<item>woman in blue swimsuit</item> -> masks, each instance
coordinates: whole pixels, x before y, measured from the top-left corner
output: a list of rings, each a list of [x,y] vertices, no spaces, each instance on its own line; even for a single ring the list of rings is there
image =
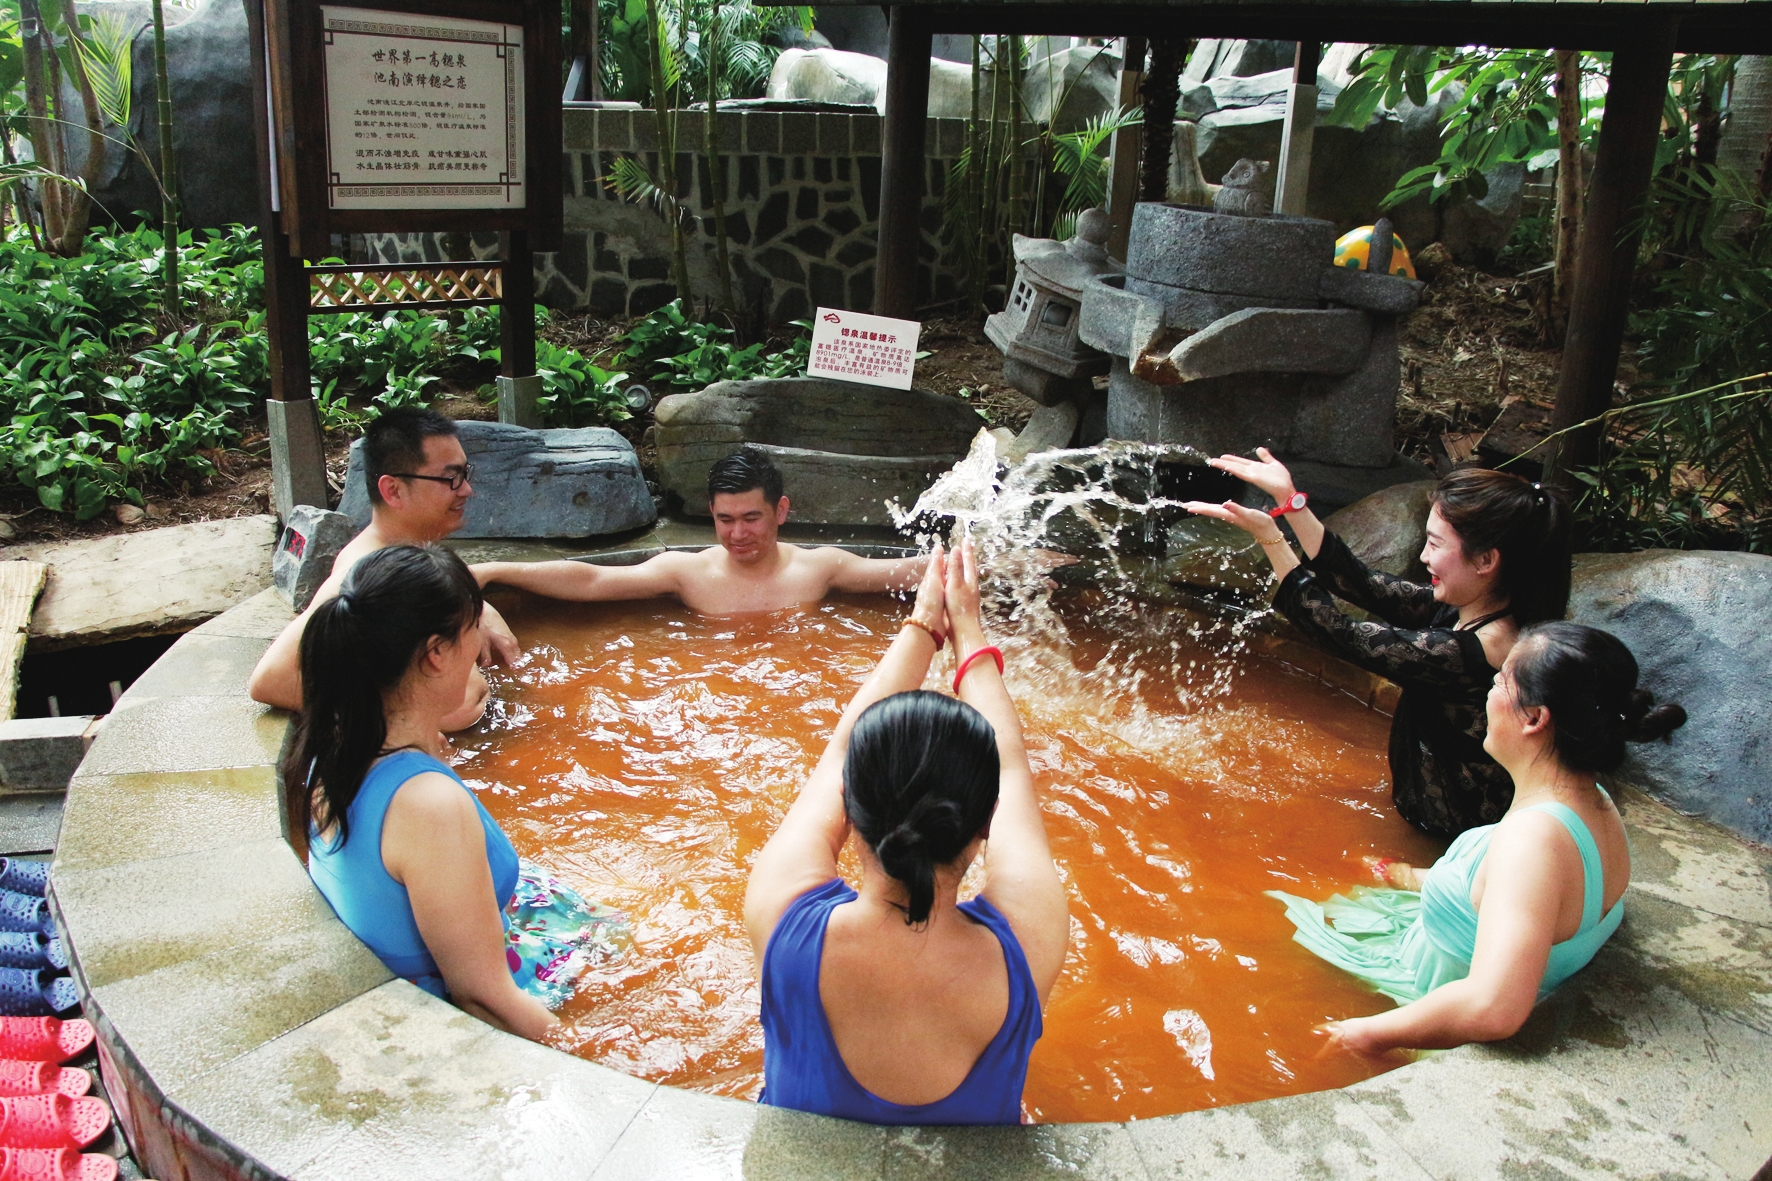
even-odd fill
[[[760,968],[766,1103],[879,1125],[1017,1124],[1029,1054],[1042,1029],[1041,1010],[1063,964],[1069,930],[1065,894],[1051,858],[1017,714],[981,625],[976,564],[969,542],[946,561],[936,547],[906,626],[846,710],[806,786],[754,864],[745,901],[745,919]],[[955,640],[959,700],[920,688],[946,632]],[[859,891],[838,877],[838,857],[853,830],[861,869]],[[960,881],[982,848],[984,875],[978,898],[958,903]]]
[[[500,1028],[535,1040],[558,1023],[551,1013],[589,962],[610,952],[620,916],[585,903],[572,891],[520,858],[490,815],[443,760],[442,720],[458,709],[480,650],[481,590],[459,557],[440,547],[399,545],[381,549],[359,561],[337,597],[316,608],[300,644],[303,703],[284,768],[290,832],[307,834],[310,876],[341,919],[396,975]]]
[[[1619,926],[1631,861],[1618,809],[1594,776],[1617,768],[1627,742],[1664,738],[1686,718],[1679,705],[1654,706],[1649,694],[1637,689],[1638,665],[1626,647],[1609,633],[1560,620],[1528,627],[1511,650],[1488,695],[1485,749],[1511,774],[1515,788],[1511,807],[1497,824],[1466,830],[1427,871],[1394,862],[1379,867],[1396,889],[1359,888],[1320,904],[1273,891],[1298,929],[1296,939],[1315,954],[1362,978],[1402,1005],[1386,1013],[1331,1024],[1331,1046],[1371,1055],[1399,1048],[1443,1048],[1510,1037],[1524,1024],[1536,1002],[1585,965]]]

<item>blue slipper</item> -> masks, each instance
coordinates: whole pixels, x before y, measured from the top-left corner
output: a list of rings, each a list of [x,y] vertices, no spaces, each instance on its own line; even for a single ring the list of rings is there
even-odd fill
[[[26,969],[66,969],[66,957],[60,946],[60,941],[38,932],[0,932],[0,967]]]
[[[54,1015],[52,1004],[45,996],[46,988],[43,971],[0,967],[0,1015],[32,1017]]]
[[[72,979],[66,976],[58,976],[42,989],[42,996],[46,1004],[58,1016],[66,1016],[72,1011],[76,1017],[80,1008],[80,1000],[77,988]]]
[[[0,932],[43,932],[53,934],[53,922],[44,898],[0,890]]]
[[[48,862],[31,861],[0,857],[0,890],[6,890],[38,897],[45,897],[50,867]]]

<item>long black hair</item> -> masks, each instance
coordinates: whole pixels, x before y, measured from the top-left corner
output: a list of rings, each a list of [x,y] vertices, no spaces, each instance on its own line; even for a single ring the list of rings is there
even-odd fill
[[[1498,583],[1516,623],[1522,627],[1546,620],[1560,620],[1566,615],[1572,572],[1571,516],[1562,494],[1554,488],[1531,482],[1515,474],[1470,467],[1449,473],[1432,493],[1432,503],[1457,535],[1467,559],[1494,549],[1499,557]]]
[[[456,553],[439,546],[392,545],[360,559],[348,576],[338,596],[313,608],[299,645],[303,702],[283,769],[290,833],[305,839],[310,830],[337,825],[340,846],[349,838],[348,811],[371,764],[386,751],[385,695],[395,690],[434,637],[453,640],[481,615],[483,597],[476,580]]]
[[[1555,621],[1530,626],[1522,634],[1512,653],[1512,674],[1519,706],[1548,708],[1553,724],[1554,748],[1559,761],[1574,771],[1597,773],[1613,771],[1624,759],[1626,741],[1645,742],[1665,738],[1688,719],[1684,708],[1674,703],[1656,705],[1651,694],[1637,687],[1639,672],[1637,661],[1627,647],[1610,633],[1578,623]]]
[[[870,706],[857,720],[850,738],[843,774],[845,812],[858,833],[876,855],[886,873],[909,888],[906,924],[926,923],[934,901],[935,867],[951,863],[987,825],[998,799],[1000,762],[994,729],[972,706],[938,693],[918,690],[894,694]]]

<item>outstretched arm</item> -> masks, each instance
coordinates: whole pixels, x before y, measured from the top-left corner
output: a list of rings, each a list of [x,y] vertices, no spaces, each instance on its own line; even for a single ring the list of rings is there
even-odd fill
[[[868,559],[838,548],[837,564],[830,583],[831,589],[859,593],[878,593],[910,590],[918,585],[925,573],[931,556],[926,554],[897,559]]]
[[[855,721],[868,707],[889,696],[918,688],[923,683],[936,650],[930,631],[947,632],[942,581],[944,566],[939,543],[928,559],[911,618],[924,626],[904,625],[880,663],[844,711],[830,741],[807,782],[778,829],[758,855],[750,874],[745,901],[745,919],[759,967],[776,923],[793,899],[837,876],[837,860],[850,829],[842,800],[842,769]]]
[[[1062,968],[1069,939],[1068,908],[1064,887],[1055,868],[1034,787],[1019,715],[994,661],[986,654],[965,667],[958,694],[990,722],[996,735],[1000,764],[999,799],[992,818],[984,854],[985,882],[981,893],[1011,921],[1043,1004]],[[980,616],[978,569],[971,541],[967,539],[947,563],[945,601],[959,661],[988,644]]]
[[[651,598],[680,592],[683,554],[666,552],[634,566],[604,566],[568,560],[533,563],[491,562],[470,567],[482,587],[495,583],[566,601],[604,601]]]
[[[1505,1039],[1518,1031],[1532,1011],[1550,953],[1561,903],[1555,839],[1567,836],[1556,819],[1529,812],[1510,821],[1513,831],[1497,831],[1486,854],[1485,879],[1474,952],[1468,976],[1433,990],[1419,1000],[1386,1013],[1339,1022],[1332,1027],[1332,1045],[1374,1055],[1398,1048],[1432,1049]]]
[[[286,625],[261,657],[248,679],[247,690],[250,698],[264,704],[292,711],[299,710],[302,705],[300,665],[300,646],[307,622],[315,608],[338,595],[350,565],[335,562],[332,572],[315,593],[307,608]]]

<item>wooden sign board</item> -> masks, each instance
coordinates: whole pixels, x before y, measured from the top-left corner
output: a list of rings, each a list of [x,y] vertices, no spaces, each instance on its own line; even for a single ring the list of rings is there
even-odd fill
[[[330,235],[343,233],[501,230],[527,232],[531,249],[558,248],[562,219],[559,7],[553,0],[369,0],[346,5],[307,0],[266,0],[266,49],[269,64],[275,209],[294,257],[320,258],[332,253]]]

